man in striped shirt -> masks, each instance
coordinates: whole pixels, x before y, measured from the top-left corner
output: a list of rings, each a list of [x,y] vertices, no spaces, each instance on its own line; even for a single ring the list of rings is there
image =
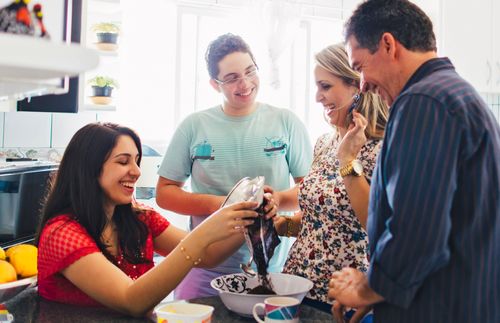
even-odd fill
[[[407,0],[368,0],[360,5],[346,24],[346,43],[352,66],[361,73],[364,81],[363,89],[378,91],[387,100],[391,107],[383,145],[371,186],[368,225],[370,244],[371,266],[367,276],[353,269],[346,269],[334,273],[330,282],[329,296],[335,299],[334,316],[341,322],[343,306],[362,307],[374,304],[374,318],[376,322],[500,322],[500,126],[478,93],[456,73],[449,59],[436,57],[436,44],[431,21],[422,10]]]

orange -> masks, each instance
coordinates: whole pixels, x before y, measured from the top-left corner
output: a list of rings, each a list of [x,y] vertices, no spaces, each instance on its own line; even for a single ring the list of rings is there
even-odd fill
[[[10,263],[4,260],[0,260],[0,283],[3,283],[15,281],[17,278],[16,270],[14,268]]]
[[[5,252],[1,246],[0,249],[0,260],[4,260],[6,259],[6,255]]]

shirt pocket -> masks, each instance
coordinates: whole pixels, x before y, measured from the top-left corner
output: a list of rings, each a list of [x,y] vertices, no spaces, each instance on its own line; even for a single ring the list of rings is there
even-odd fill
[[[214,150],[211,144],[206,140],[204,140],[204,141],[197,144],[192,148],[191,154],[191,158],[193,162],[197,160],[200,161],[214,160],[215,158],[214,154]]]
[[[266,157],[275,157],[282,156],[286,155],[289,145],[289,143],[282,137],[275,136],[277,137],[265,137],[265,141],[264,145],[263,152]]]

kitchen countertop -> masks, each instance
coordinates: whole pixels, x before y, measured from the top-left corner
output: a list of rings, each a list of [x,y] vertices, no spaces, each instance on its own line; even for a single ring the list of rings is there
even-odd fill
[[[44,169],[57,169],[59,164],[51,161],[47,161],[41,160],[39,161],[35,159],[34,161],[17,161],[7,162],[5,158],[0,158],[0,174],[9,174],[20,173],[28,171],[32,171]]]
[[[38,295],[36,288],[31,288],[22,292],[7,302],[5,304],[8,310],[14,317],[14,322],[24,322],[63,323],[67,322],[76,323],[83,322],[87,323],[100,322],[118,323],[125,322],[152,322],[152,320],[145,318],[134,318],[103,308],[96,308],[80,307],[43,300]],[[255,322],[255,320],[248,318],[244,318],[226,309],[218,296],[213,297],[193,299],[191,302],[210,305],[214,307],[215,309],[212,319],[212,323],[225,322]],[[300,322],[309,323],[334,322],[331,315],[320,311],[312,307],[303,304],[301,308]]]

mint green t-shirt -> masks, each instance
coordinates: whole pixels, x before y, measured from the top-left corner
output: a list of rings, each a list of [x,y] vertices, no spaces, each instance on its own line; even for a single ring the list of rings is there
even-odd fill
[[[250,115],[242,117],[227,116],[220,105],[212,108],[191,114],[178,127],[170,143],[158,172],[160,176],[175,181],[184,182],[190,178],[192,192],[223,196],[228,194],[232,187],[243,177],[265,176],[265,183],[278,191],[290,188],[290,177],[303,177],[308,173],[312,158],[312,149],[309,137],[305,127],[292,111],[278,108],[259,102],[257,109]],[[240,272],[239,264],[249,260],[249,249],[244,245],[232,256],[216,268],[210,269],[223,273]],[[269,272],[281,271],[290,245],[285,237],[272,258],[269,268]],[[191,228],[195,227],[207,217],[201,216],[191,217]]]

